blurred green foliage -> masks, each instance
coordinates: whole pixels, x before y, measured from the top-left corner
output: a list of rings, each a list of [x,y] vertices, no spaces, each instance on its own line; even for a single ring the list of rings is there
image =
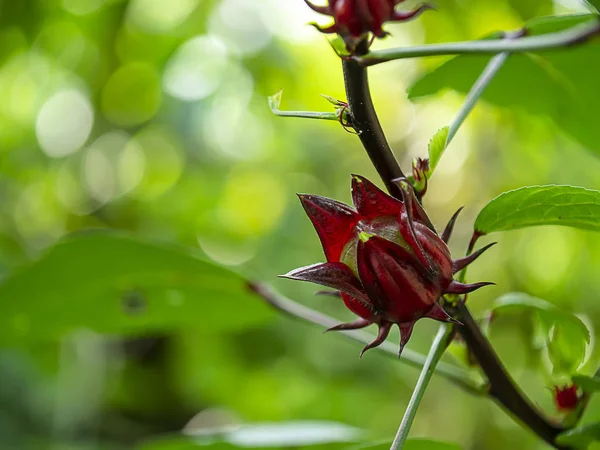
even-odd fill
[[[374,353],[358,360],[359,345],[274,313],[243,291],[238,273],[273,284],[292,298],[345,320],[349,315],[334,299],[313,298],[314,288],[275,279],[275,275],[322,259],[319,242],[293,193],[309,192],[349,201],[350,172],[377,178],[357,140],[335,123],[279,118],[270,113],[266,98],[285,87],[285,109],[323,110],[322,93],[344,99],[340,62],[321,35],[304,24],[317,19],[300,0],[0,0],[0,276],[4,281],[0,290],[0,447],[14,449],[122,449],[141,445],[158,449],[195,448],[198,444],[174,435],[184,428],[189,434],[236,424],[308,420],[340,422],[364,431],[366,440],[389,440],[396,429],[417,376],[415,370]],[[501,192],[527,185],[568,184],[600,189],[600,165],[593,139],[577,139],[565,133],[547,108],[516,108],[514,103],[498,102],[493,89],[448,147],[429,186],[425,205],[436,225],[442,225],[459,206],[466,205],[451,244],[454,254],[463,253],[479,210]],[[600,239],[595,232],[550,226],[499,234],[500,244],[470,270],[470,278],[496,281],[497,285],[468,299],[479,317],[505,292],[523,291],[578,315],[591,330],[600,319]],[[371,70],[374,100],[391,143],[404,168],[417,156],[426,157],[428,143],[435,131],[448,124],[461,103],[463,89],[449,83],[434,90],[440,94],[410,104],[405,91],[413,82],[448,58],[396,61]],[[546,448],[488,400],[472,397],[440,378],[433,379],[411,434],[459,444],[463,449]],[[518,28],[527,20],[551,14],[587,11],[583,2],[538,0],[439,0],[438,11],[408,24],[388,26],[393,36],[376,47],[480,38],[494,31]],[[535,402],[554,415],[549,386],[555,383],[548,354],[532,343],[539,330],[526,316],[499,315],[490,326],[490,337],[510,371]],[[527,78],[531,73],[517,68],[516,82],[503,87],[504,99],[526,102],[530,98],[559,101],[555,88]],[[90,234],[66,235],[89,228],[118,230],[131,247],[112,252],[110,242],[90,241],[69,251],[69,244]],[[426,353],[436,325],[420,321],[410,346]],[[158,286],[149,297],[122,294],[140,283]],[[580,371],[590,374],[599,362],[598,352],[589,352]],[[162,263],[176,259],[181,272],[174,277],[161,272]],[[584,421],[600,419],[600,404],[593,399]],[[172,243],[200,251],[203,257],[170,247]],[[592,137],[598,134],[590,114],[586,127]],[[193,283],[181,292],[177,275]],[[135,335],[122,336],[124,322]],[[185,305],[176,313],[172,303]]]

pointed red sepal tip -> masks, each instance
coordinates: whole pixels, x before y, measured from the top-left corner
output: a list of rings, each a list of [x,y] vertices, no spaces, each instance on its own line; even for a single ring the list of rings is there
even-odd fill
[[[470,284],[466,284],[460,283],[456,281],[452,281],[444,293],[451,294],[467,294],[472,292],[482,287],[492,285],[496,285],[492,282],[481,282]]]
[[[442,322],[453,323],[453,324],[462,325],[462,323],[452,317],[437,303],[435,303],[425,316],[425,317]]]
[[[359,214],[365,218],[370,219],[388,215],[391,216],[397,216],[401,211],[403,207],[402,203],[398,200],[390,196],[380,189],[366,178],[359,175],[352,174],[352,199],[355,207]]]
[[[384,323],[378,324],[379,328],[378,333],[376,339],[364,347],[360,354],[361,359],[365,352],[380,345],[385,341],[388,336],[392,326],[392,322],[382,322]]]
[[[291,271],[286,274],[278,276],[281,278],[285,278],[294,280],[311,282],[338,290],[344,292],[362,302],[367,303],[369,302],[368,298],[363,290],[361,283],[354,275],[350,268],[344,264],[339,262],[328,262],[302,267]]]
[[[360,218],[356,212],[348,206],[335,200],[320,196],[304,194],[297,194],[304,209],[312,223],[319,237],[326,257],[328,261],[339,261],[341,253],[355,231],[355,226]]]
[[[344,323],[326,329],[323,333],[326,333],[332,331],[355,330],[364,328],[372,324],[372,322],[362,318],[361,318],[352,322]]]
[[[391,21],[406,21],[411,20],[416,18],[426,11],[430,10],[437,11],[437,8],[434,4],[426,3],[421,5],[413,11],[405,12],[395,11],[392,16]]]
[[[441,236],[441,237],[444,242],[444,243],[448,244],[450,238],[452,234],[457,218],[464,208],[464,206],[462,206],[456,211],[449,221],[444,230]]]
[[[400,346],[398,356],[400,358],[404,349],[410,338],[412,334],[414,326],[417,321],[410,321],[412,322],[403,323],[398,325],[400,330]]]
[[[310,8],[314,11],[321,14],[328,15],[333,15],[331,11],[331,9],[329,5],[323,6],[313,4],[312,2],[308,0],[304,0],[307,5]]]
[[[487,245],[473,253],[463,258],[457,259],[453,261],[453,273],[457,273],[467,266],[473,262],[486,251],[498,243],[494,242]]]

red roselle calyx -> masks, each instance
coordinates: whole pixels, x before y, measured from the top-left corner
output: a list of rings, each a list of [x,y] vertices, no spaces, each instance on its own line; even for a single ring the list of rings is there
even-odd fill
[[[344,39],[347,49],[352,53],[359,42],[370,34],[381,39],[389,34],[381,28],[385,22],[402,22],[415,18],[427,9],[433,9],[432,5],[424,4],[412,11],[402,12],[395,10],[396,6],[405,0],[328,0],[327,5],[321,6],[315,5],[309,0],[304,0],[310,8],[319,13],[331,16],[335,22],[330,26],[323,28],[316,26],[322,33],[337,33]]]
[[[570,384],[562,386],[553,386],[554,401],[557,408],[560,411],[566,412],[574,410],[578,405],[581,398],[579,394],[578,387],[574,384]]]
[[[352,181],[352,196],[355,209],[331,199],[314,195],[298,195],[319,236],[328,262],[296,269],[283,276],[290,279],[308,281],[336,289],[349,309],[359,317],[356,321],[335,326],[329,330],[346,330],[363,328],[374,323],[379,327],[378,337],[363,349],[362,353],[381,344],[385,340],[394,324],[399,326],[401,334],[400,353],[409,339],[416,321],[424,317],[446,322],[455,322],[438,303],[443,294],[466,294],[490,283],[463,284],[453,280],[453,275],[478,258],[491,244],[464,258],[453,260],[446,244],[451,234],[458,212],[451,219],[442,235],[438,236],[426,214],[415,197],[411,186],[404,178],[397,181],[403,196],[403,202],[389,196],[364,177],[354,175]]]

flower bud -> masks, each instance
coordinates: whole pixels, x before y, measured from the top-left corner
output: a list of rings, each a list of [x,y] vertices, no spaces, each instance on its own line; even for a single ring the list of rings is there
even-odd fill
[[[554,401],[556,406],[559,411],[564,412],[568,412],[574,410],[578,405],[581,397],[580,396],[578,388],[575,384],[570,384],[562,386],[554,386],[553,389]]]
[[[353,208],[331,199],[313,195],[299,195],[301,202],[316,230],[328,262],[295,269],[283,277],[312,282],[338,290],[346,307],[359,317],[356,321],[338,325],[330,330],[360,329],[375,323],[379,328],[378,336],[363,352],[382,343],[395,323],[401,330],[400,352],[410,337],[416,321],[424,317],[447,322],[455,322],[439,304],[440,297],[446,293],[465,294],[492,283],[463,284],[453,280],[453,275],[472,262],[493,244],[487,246],[467,257],[453,260],[447,245],[457,214],[452,218],[442,236],[438,235],[426,214],[415,197],[411,186],[405,179],[397,181],[403,196],[403,201],[390,197],[365,178],[354,175],[352,182]]]
[[[333,17],[334,23],[326,28],[317,27],[322,33],[337,33],[344,39],[348,51],[353,53],[357,44],[371,33],[375,37],[382,38],[389,34],[382,29],[384,22],[402,22],[415,18],[427,9],[433,9],[432,5],[424,4],[412,11],[402,12],[395,10],[396,6],[405,0],[328,0],[327,5],[323,6],[314,5],[310,0],[304,0],[313,11]]]

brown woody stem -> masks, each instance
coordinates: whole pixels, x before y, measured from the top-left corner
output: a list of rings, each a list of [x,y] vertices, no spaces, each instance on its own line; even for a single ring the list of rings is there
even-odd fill
[[[356,61],[347,59],[342,62],[347,99],[349,106],[352,126],[356,131],[367,153],[390,193],[395,197],[401,199],[401,193],[398,187],[391,180],[405,177],[388,143],[375,111],[369,88],[367,70],[359,65]],[[358,45],[361,50],[366,51],[366,41]]]

